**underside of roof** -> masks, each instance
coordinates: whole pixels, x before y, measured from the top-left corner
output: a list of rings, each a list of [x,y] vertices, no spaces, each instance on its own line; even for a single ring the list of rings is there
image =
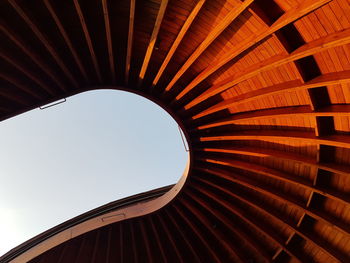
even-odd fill
[[[0,0],[0,121],[9,118],[39,106],[92,89],[123,89],[139,94],[156,102],[171,114],[181,125],[189,142],[191,157],[190,169],[184,187],[167,205],[150,214],[109,224],[80,235],[35,256],[29,263],[101,262],[350,262],[350,0],[344,0],[58,0]],[[16,261],[16,257],[26,250],[22,247],[0,258],[1,262]]]

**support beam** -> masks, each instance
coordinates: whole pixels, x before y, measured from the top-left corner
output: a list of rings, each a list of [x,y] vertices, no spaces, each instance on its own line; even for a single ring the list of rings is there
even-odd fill
[[[21,18],[25,21],[27,25],[32,31],[35,35],[40,41],[55,61],[63,72],[64,72],[67,77],[74,86],[76,88],[80,87],[79,86],[77,82],[62,60],[48,40],[46,36],[42,33],[32,20],[18,4],[15,0],[8,0],[8,1]],[[61,88],[65,90],[67,90],[67,88],[62,86]]]
[[[113,48],[111,33],[109,17],[108,5],[107,1],[109,0],[102,0],[103,13],[104,15],[105,29],[107,44],[108,53],[110,68],[112,79],[112,84],[115,84],[116,82],[116,76],[114,59]]]
[[[206,0],[198,0],[197,4],[196,5],[193,9],[191,13],[188,17],[185,22],[168,52],[166,57],[163,62],[156,76],[153,81],[152,86],[156,86],[167,66],[181,42],[191,25],[194,20],[201,9]]]
[[[276,55],[260,63],[255,64],[252,66],[247,68],[232,76],[225,79],[214,85],[207,90],[201,95],[193,100],[184,106],[186,110],[209,98],[215,95],[219,94],[243,81],[255,76],[258,74],[272,69],[300,59],[309,56],[313,55],[326,50],[332,48],[350,43],[350,28],[345,30],[336,32],[320,38],[316,40],[310,42],[302,46],[289,54],[282,54]],[[188,91],[186,87],[176,98],[178,102]]]
[[[125,84],[127,85],[129,80],[130,66],[131,56],[132,52],[133,38],[134,27],[135,7],[135,1],[137,0],[130,0],[130,4],[129,23],[128,35],[127,50],[126,59],[125,78]]]
[[[209,76],[230,61],[234,59],[239,55],[245,52],[256,44],[265,39],[280,29],[289,24],[295,21],[309,13],[317,9],[331,1],[332,0],[309,0],[305,1],[297,7],[290,10],[280,17],[271,27],[267,27],[264,31],[250,37],[241,42],[237,48],[230,51],[224,55],[218,58],[209,66],[196,77],[179,95],[176,99],[179,99],[186,93],[191,90]]]
[[[275,141],[289,141],[318,144],[321,144],[346,148],[350,148],[350,136],[346,135],[332,135],[328,136],[316,137],[313,133],[307,132],[292,131],[270,130],[244,130],[238,132],[232,133],[228,135],[214,136],[201,136],[200,139],[201,142],[208,141],[224,141],[247,140]]]
[[[78,55],[75,48],[74,48],[73,44],[68,35],[56,13],[50,2],[50,0],[43,0],[44,3],[50,14],[52,18],[55,22],[57,27],[61,34],[64,40],[74,59],[77,65],[85,80],[85,81],[89,82],[89,79],[85,69],[81,60]]]
[[[165,91],[169,91],[180,78],[195,61],[210,45],[236,18],[245,11],[254,0],[246,0],[241,4],[236,8],[235,8],[228,13],[224,18],[208,35],[204,40],[191,55],[180,69],[175,75],[165,89]]]
[[[99,66],[92,42],[90,34],[86,24],[85,19],[80,6],[79,1],[80,0],[73,0],[76,11],[81,24],[82,29],[84,33],[84,34],[87,44],[90,54],[96,73],[99,81],[102,82],[102,78]]]
[[[350,104],[338,104],[324,107],[316,111],[311,110],[310,106],[293,106],[277,108],[252,111],[246,112],[236,113],[226,118],[221,119],[205,124],[200,125],[195,129],[201,130],[221,126],[238,123],[238,122],[247,120],[251,121],[275,118],[298,117],[323,117],[346,116],[350,116]],[[187,122],[190,123],[191,119]]]
[[[313,158],[297,154],[294,154],[282,151],[263,148],[250,147],[246,146],[244,147],[222,147],[224,148],[216,147],[210,147],[199,149],[194,148],[194,151],[201,152],[224,153],[229,154],[251,156],[265,158],[279,159],[285,161],[298,163],[316,168],[322,169],[334,173],[336,173],[347,176],[350,174],[350,166],[343,165],[332,162],[325,163],[316,161]]]
[[[139,77],[139,81],[138,86],[141,86],[143,80],[148,67],[149,62],[151,58],[155,43],[158,36],[159,30],[165,13],[168,2],[168,0],[162,0],[161,3],[152,33],[147,49],[142,66],[140,72]]]

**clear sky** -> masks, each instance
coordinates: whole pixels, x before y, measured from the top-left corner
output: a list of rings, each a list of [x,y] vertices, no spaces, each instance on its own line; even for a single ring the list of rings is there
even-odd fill
[[[125,92],[112,90],[99,90],[84,93],[68,98],[65,103],[43,110],[36,109],[4,121],[0,123],[0,256],[30,238],[66,220],[111,201],[177,182],[185,169],[187,158],[181,139],[177,124],[168,113],[152,102],[137,95]]]

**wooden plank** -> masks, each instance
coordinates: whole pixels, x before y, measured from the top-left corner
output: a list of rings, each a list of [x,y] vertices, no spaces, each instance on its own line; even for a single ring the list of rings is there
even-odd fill
[[[210,260],[212,260],[217,263],[221,263],[222,262],[218,257],[216,253],[218,252],[216,251],[214,251],[212,247],[208,244],[208,240],[198,228],[192,221],[188,219],[182,207],[181,209],[179,205],[173,205],[173,206],[175,210],[181,217],[196,236],[206,248],[206,249],[212,257]]]
[[[249,130],[251,131],[244,130],[239,132],[228,135],[216,136],[204,136],[200,137],[200,141],[219,141],[242,140],[247,140],[276,141],[301,141],[305,143],[321,144],[340,147],[346,148],[350,148],[350,136],[346,135],[332,135],[328,136],[316,137],[313,133],[309,132],[290,131],[272,130]]]
[[[260,232],[266,236],[270,240],[277,244],[288,253],[288,254],[299,262],[303,262],[291,252],[284,246],[282,238],[268,228],[261,224],[253,218],[249,216],[241,210],[224,200],[225,199],[218,198],[209,190],[205,188],[201,185],[195,182],[194,184],[195,189],[211,199],[218,203],[226,209],[231,213],[235,215],[252,228],[256,231]],[[237,232],[240,230],[235,228],[231,231],[236,231],[238,235],[243,235],[242,239],[245,240],[250,241],[251,246],[258,250],[258,253],[263,255],[265,259],[271,262],[271,255],[266,254],[266,250],[261,251],[261,250],[250,236],[245,237],[246,235],[244,231]],[[219,212],[215,212],[215,216],[216,214]],[[230,223],[234,225],[234,222]],[[224,220],[219,219],[220,221]]]
[[[55,22],[57,27],[61,34],[77,65],[84,78],[89,83],[89,79],[85,69],[73,45],[73,44],[65,30],[62,24],[55,11],[50,2],[50,0],[45,0],[43,1],[50,14],[52,18]]]
[[[195,258],[193,258],[195,262],[201,262],[201,260],[198,254],[201,251],[196,251],[195,247],[192,245],[190,241],[186,235],[187,231],[186,234],[183,229],[181,227],[179,223],[175,220],[173,215],[169,212],[169,209],[165,209],[164,211],[167,215],[172,224],[175,226],[177,232],[180,233],[182,239],[189,249],[194,257]]]
[[[314,160],[314,158],[282,151],[278,150],[273,150],[264,148],[260,148],[252,147],[244,146],[246,147],[230,147],[220,148],[216,147],[214,148],[210,148],[194,149],[194,151],[200,151],[218,153],[223,153],[243,155],[250,156],[261,157],[265,157],[274,159],[278,159],[290,162],[294,162],[325,170],[331,172],[336,173],[347,176],[350,174],[350,166],[343,165],[334,163],[320,163]]]
[[[166,57],[163,62],[156,76],[153,81],[152,86],[154,87],[158,82],[166,68],[171,59],[181,42],[191,25],[194,20],[201,9],[206,0],[198,0],[197,4],[196,5],[186,20],[168,52]]]
[[[350,199],[348,195],[343,195],[340,193],[323,188],[322,189],[315,186],[310,182],[305,179],[288,174],[287,173],[278,171],[274,169],[252,163],[249,163],[242,161],[220,157],[210,158],[212,157],[196,157],[196,160],[212,163],[244,170],[244,171],[248,171],[262,175],[279,180],[284,182],[293,184],[296,186],[303,187],[303,188],[320,194],[331,199],[342,202],[343,204],[347,205],[350,203]]]
[[[274,95],[282,95],[289,92],[301,91],[322,86],[331,86],[337,84],[344,84],[350,82],[350,71],[343,71],[341,72],[337,72],[327,73],[320,76],[312,80],[307,82],[303,82],[299,80],[288,81],[280,84],[269,86],[265,88],[260,89],[249,92],[227,99],[214,105],[198,114],[192,117],[196,119],[218,111],[229,108],[235,105],[252,101],[268,97]]]
[[[0,21],[0,29],[16,46],[20,49],[44,72],[52,79],[61,90],[66,91],[68,91],[67,90],[63,83],[62,83],[49,65],[45,64],[41,58],[31,50],[29,49],[27,44],[23,43],[23,41],[22,41],[2,23]]]
[[[280,17],[273,25],[257,35],[253,35],[248,37],[243,41],[240,44],[237,48],[230,51],[224,55],[218,58],[208,67],[199,74],[197,76],[179,95],[176,99],[179,99],[186,93],[191,90],[206,78],[227,63],[258,43],[277,31],[287,25],[302,17],[311,12],[319,8],[332,0],[306,0],[296,8],[292,8],[287,12]]]
[[[39,100],[44,100],[44,97],[41,95],[43,94],[38,94],[38,93],[33,91],[28,85],[25,85],[19,82],[18,79],[11,76],[6,75],[1,72],[0,73],[0,78],[14,86],[19,90],[20,90],[25,93],[30,95],[36,99]]]
[[[300,59],[326,50],[332,48],[350,43],[350,28],[342,31],[336,32],[321,38],[308,43],[302,46],[294,51],[290,54],[282,54],[276,55],[260,63],[255,64],[240,72],[223,80],[209,88],[209,89],[186,105],[185,108],[186,109],[190,108],[206,99],[218,94],[226,90],[243,81],[255,76],[260,73]],[[188,91],[183,90],[176,98],[176,100],[180,100]]]
[[[229,219],[217,209],[213,209],[203,200],[199,197],[191,190],[187,189],[184,195],[186,195],[197,203],[202,207],[203,207],[213,216],[219,221],[223,223],[231,232],[241,240],[245,240],[249,245],[258,255],[262,256],[262,259],[266,262],[271,262],[271,257],[264,248],[263,250],[257,243],[255,239],[254,239],[245,232],[233,226],[234,222]],[[265,233],[264,231],[239,213],[237,213],[238,211],[227,204],[220,199],[215,198],[211,193],[207,192],[204,188],[200,187],[196,187],[195,191],[196,190],[200,192],[210,198],[224,207],[233,214],[234,214],[238,217],[243,221],[260,232]],[[273,238],[269,235],[267,235],[274,243],[281,244],[277,240]],[[243,262],[246,258],[239,256]],[[240,255],[240,251],[237,251],[237,254]]]
[[[134,26],[135,8],[135,1],[137,0],[130,0],[130,4],[129,23],[128,35],[127,48],[126,60],[125,77],[125,82],[127,86],[129,80],[130,64],[132,51],[133,39]]]
[[[85,19],[80,6],[79,1],[80,0],[72,0],[74,1],[74,5],[81,24],[82,28],[88,47],[91,57],[97,76],[99,81],[102,82],[102,78],[99,66],[92,42],[89,31],[86,24]]]
[[[105,30],[107,42],[108,53],[110,68],[112,79],[112,84],[115,84],[116,82],[116,76],[114,58],[113,51],[113,47],[111,33],[109,17],[108,5],[107,0],[102,0],[102,4],[104,17],[105,26]]]
[[[143,80],[148,67],[149,62],[153,51],[162,21],[165,13],[168,2],[168,0],[162,0],[161,3],[156,20],[148,46],[140,72],[139,77],[139,81],[138,85],[141,86]]]
[[[24,75],[28,78],[35,82],[38,86],[44,90],[49,94],[53,96],[56,96],[56,92],[57,92],[53,87],[49,86],[45,83],[44,83],[42,79],[41,79],[36,75],[32,72],[28,70],[17,62],[13,58],[9,57],[0,50],[0,58],[1,58],[14,67]]]
[[[340,104],[338,105],[334,105],[322,108],[317,111],[312,111],[309,106],[295,106],[267,109],[245,112],[232,114],[231,116],[198,126],[196,129],[201,130],[225,125],[234,124],[243,120],[248,120],[252,121],[259,120],[274,118],[297,117],[322,117],[345,116],[350,116],[350,105],[346,104]],[[187,121],[190,122],[190,120]]]
[[[323,215],[321,216],[318,211],[314,211],[301,204],[298,203],[292,200],[288,197],[280,193],[276,193],[276,192],[261,186],[255,182],[249,182],[245,179],[240,176],[236,176],[235,174],[226,172],[216,168],[215,170],[206,168],[201,166],[197,166],[196,169],[218,176],[224,179],[252,189],[260,193],[269,197],[291,205],[298,208],[306,214],[313,218],[315,218],[328,225],[336,227],[340,230],[345,234],[347,234],[350,226],[338,226],[335,222],[329,221],[329,218],[324,218]],[[321,249],[328,255],[337,261],[345,262],[342,256],[333,249],[325,244],[322,240],[319,240],[312,236],[302,232],[296,227],[291,224],[289,224],[297,233],[307,240],[311,242],[317,246]],[[287,220],[283,221],[288,224]],[[240,179],[237,178],[240,177]]]
[[[186,61],[184,64],[175,75],[165,89],[165,91],[169,91],[174,85],[177,81],[187,70],[195,61],[210,45],[236,18],[243,12],[248,8],[248,6],[255,0],[246,0],[236,8],[230,11],[223,19],[208,35],[204,40],[196,49]]]
[[[62,60],[53,47],[44,35],[29,17],[25,12],[17,3],[15,0],[8,0],[8,1],[21,18],[25,21],[28,26],[43,45],[58,65],[68,78],[75,88],[78,88],[79,86],[77,82]],[[61,88],[66,91],[67,89],[66,87],[62,86]]]
[[[156,243],[158,246],[160,253],[162,257],[163,262],[167,262],[167,258],[161,241],[157,230],[154,224],[153,220],[151,216],[150,217],[149,215],[148,220],[151,226],[152,232],[152,237],[155,237]],[[123,262],[122,260],[121,262]]]
[[[207,215],[204,215],[198,208],[191,204],[188,200],[190,198],[179,198],[178,201],[189,210],[200,223],[209,231],[219,244],[223,247],[226,252],[230,257],[230,259],[234,262],[238,262],[242,263],[246,262],[244,260],[239,253],[239,252],[236,247],[231,245],[228,241],[226,235],[220,231],[214,229],[210,221],[207,217]]]

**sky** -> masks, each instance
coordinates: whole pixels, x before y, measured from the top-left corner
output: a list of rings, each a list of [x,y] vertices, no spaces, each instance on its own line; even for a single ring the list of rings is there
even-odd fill
[[[95,90],[69,97],[66,102],[44,110],[36,109],[4,121],[0,122],[0,256],[21,243],[48,229],[73,217],[112,201],[177,182],[185,169],[187,158],[177,124],[167,112],[149,100],[134,94],[113,90]]]

